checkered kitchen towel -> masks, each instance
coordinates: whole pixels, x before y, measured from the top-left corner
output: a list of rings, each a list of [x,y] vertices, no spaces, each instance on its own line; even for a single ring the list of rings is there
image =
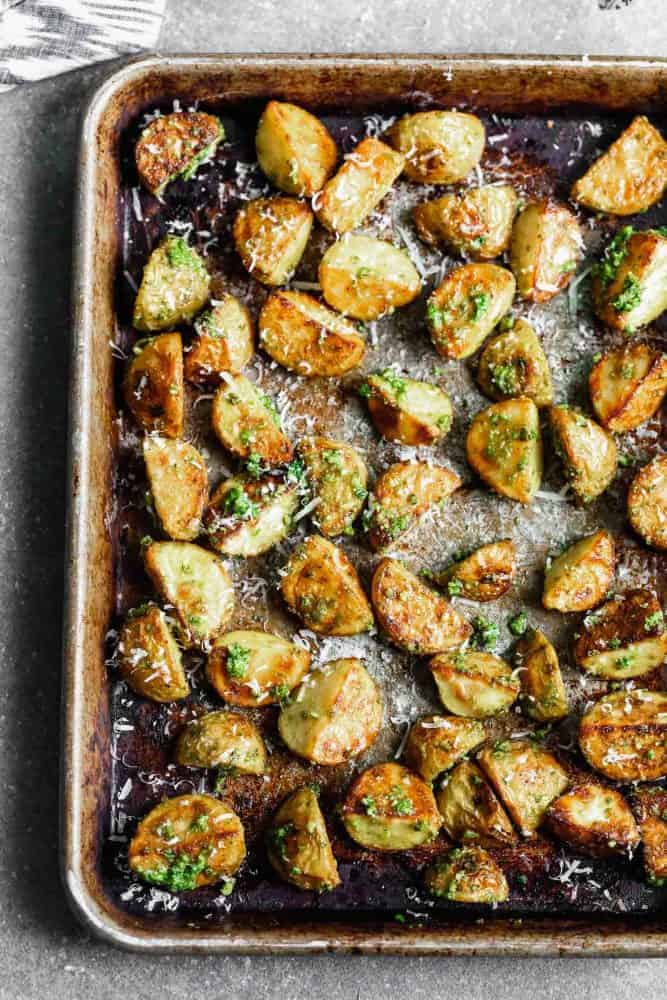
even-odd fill
[[[166,0],[106,0],[0,0],[0,91],[22,83],[39,80],[85,65],[155,46],[164,15]]]

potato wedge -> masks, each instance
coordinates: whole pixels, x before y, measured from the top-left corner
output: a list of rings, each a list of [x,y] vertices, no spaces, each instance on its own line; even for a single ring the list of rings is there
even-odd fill
[[[395,851],[408,850],[429,842],[436,836],[442,823],[431,789],[424,781],[406,768],[394,763],[383,763],[367,769],[358,776],[350,788],[341,808],[341,817],[348,835],[363,847],[383,851]]]
[[[360,320],[371,321],[413,301],[421,292],[421,279],[406,251],[386,241],[363,235],[347,235],[330,246],[321,259],[318,274],[323,296],[327,303],[339,312]]]
[[[486,136],[484,126],[477,116],[463,112],[435,110],[404,115],[385,133],[385,137],[395,149],[399,150],[406,158],[404,173],[409,180],[431,184],[448,184],[463,180],[480,161],[484,148]]]
[[[520,681],[513,676],[511,667],[501,658],[490,653],[471,649],[440,653],[432,658],[428,665],[436,684],[441,702],[448,711],[467,718],[480,719],[495,715],[509,708],[516,700],[520,691]]]
[[[180,650],[169,629],[164,612],[155,605],[137,608],[129,613],[122,628],[118,646],[120,675],[135,693],[158,702],[171,702],[188,696],[189,688],[183,667]]]
[[[613,582],[615,567],[615,548],[612,536],[606,530],[599,530],[569,546],[546,567],[542,603],[545,608],[565,613],[591,610],[602,601]]]
[[[332,661],[311,672],[288,703],[284,704],[278,719],[278,730],[284,742],[293,753],[314,763],[322,765],[340,764],[361,754],[375,741],[382,725],[383,709],[378,688],[360,660],[349,658]]]
[[[167,799],[156,806],[141,820],[129,848],[129,867],[143,880],[154,885],[162,886],[174,893],[192,890],[215,883],[234,874],[245,858],[245,841],[242,823],[229,804],[209,795],[192,793]]]
[[[208,492],[208,474],[206,464],[200,452],[193,446],[183,441],[154,436],[146,436],[143,443],[143,453],[147,477],[154,507],[163,530],[170,538],[180,541],[192,541],[201,531],[201,519]]]
[[[487,738],[484,726],[478,721],[451,716],[429,715],[417,720],[411,727],[404,751],[405,763],[426,781],[432,783],[437,776],[452,767],[466,754],[481,744]]]
[[[184,322],[190,322],[208,301],[210,294],[210,277],[203,260],[184,238],[169,234],[152,252],[145,266],[135,302],[132,323],[135,328],[142,331],[156,331],[167,330]]]
[[[555,649],[541,631],[530,628],[519,640],[514,650],[513,661],[521,683],[522,709],[527,716],[537,722],[550,722],[563,718],[568,714],[569,708],[567,695]]]
[[[667,878],[667,789],[660,786],[646,786],[635,790],[632,797],[643,844],[643,859],[648,881],[659,886],[665,885]]]
[[[328,230],[339,233],[345,233],[360,226],[390,190],[405,165],[404,156],[376,138],[369,137],[362,140],[346,158],[337,172],[314,198],[313,205],[318,221]]]
[[[178,177],[188,180],[192,178],[200,165],[212,158],[219,143],[225,139],[224,129],[219,117],[197,110],[163,115],[153,119],[143,130],[135,146],[135,159],[138,175],[144,186],[156,197],[160,197],[169,183]]]
[[[267,830],[267,848],[268,858],[273,868],[281,878],[301,889],[321,892],[333,890],[340,882],[337,865],[331,846],[325,822],[316,793],[312,787],[306,786],[291,794],[282,804],[274,816]]]
[[[263,706],[281,702],[300,683],[310,668],[311,653],[302,646],[291,643],[279,636],[256,630],[237,630],[224,635],[215,641],[207,662],[207,678],[218,694],[226,703],[244,707]]]
[[[635,532],[651,547],[662,550],[667,549],[667,455],[658,455],[646,465],[640,469],[633,480],[628,493],[628,515],[630,523]]]
[[[368,527],[370,544],[374,551],[381,550],[394,542],[414,525],[420,516],[450,496],[461,484],[460,478],[451,470],[424,462],[400,462],[392,465],[377,478],[371,495]]]
[[[661,199],[667,187],[667,144],[657,129],[643,116],[636,116],[631,123],[601,156],[593,162],[584,175],[574,183],[571,193],[572,199],[595,211],[624,216],[642,212]]]
[[[335,169],[337,158],[337,146],[323,123],[304,109],[291,103],[272,100],[268,102],[260,118],[255,139],[257,158],[262,171],[275,186],[287,194],[302,197],[310,197],[322,188]]]
[[[302,619],[307,628],[324,635],[353,635],[370,630],[374,624],[371,607],[360,583],[356,570],[343,551],[321,536],[312,535],[292,553],[282,576],[281,591],[284,599],[291,611]]]
[[[176,763],[190,767],[231,769],[236,772],[248,774],[261,774],[266,770],[267,760],[266,748],[258,729],[248,717],[237,712],[225,711],[213,711],[197,718],[187,725],[179,734],[175,754]]]
[[[365,341],[354,324],[329,309],[312,296],[301,292],[285,290],[273,293],[266,301],[260,314],[259,327],[260,345],[274,360],[288,369],[304,376],[340,376],[360,365],[365,353]]]
[[[594,308],[597,315],[607,326],[629,334],[655,320],[667,307],[667,239],[662,231],[651,230],[636,232],[628,225],[622,228],[607,247],[599,264],[594,268],[592,287]]]
[[[554,449],[562,461],[566,476],[577,499],[585,506],[603,493],[611,483],[616,474],[618,453],[614,439],[603,428],[579,411],[564,405],[549,407],[548,416]]]
[[[514,296],[516,285],[514,277],[508,269],[490,263],[472,263],[459,266],[451,271],[429,297],[427,305],[427,325],[434,347],[443,357],[453,360],[460,360],[471,356],[480,346],[496,325],[510,309]]]
[[[204,513],[203,524],[211,545],[216,551],[226,555],[248,558],[267,552],[285,538],[292,531],[293,517],[300,505],[297,485],[279,476],[265,475],[258,479],[243,475],[226,478],[215,490]]]
[[[531,837],[544,820],[550,804],[564,792],[570,783],[567,773],[553,755],[535,744],[522,740],[505,740],[480,750],[477,760],[522,836]]]
[[[302,257],[312,229],[313,215],[308,205],[292,197],[255,198],[238,211],[233,224],[233,235],[235,246],[244,267],[255,279],[268,286],[278,286],[287,283],[293,275]]]
[[[425,870],[425,883],[428,890],[433,896],[445,898],[451,901],[469,904],[494,904],[506,901],[509,896],[509,888],[503,871],[487,851],[477,845],[453,849],[445,858],[439,858]]]
[[[492,260],[508,248],[514,218],[518,203],[517,195],[510,185],[488,185],[457,193],[449,193],[432,201],[420,203],[413,210],[413,220],[420,238],[429,245],[437,247],[443,246],[475,261]]]
[[[427,586],[396,559],[383,558],[378,565],[373,576],[371,590],[371,600],[380,625],[391,641],[398,647],[419,655],[428,655],[461,645],[472,632],[471,626],[439,595]]]
[[[410,445],[432,445],[446,435],[451,427],[453,412],[451,401],[447,393],[435,385],[401,376],[392,369],[386,369],[382,372],[370,375],[360,391],[366,399],[370,415],[378,432],[388,440]]]
[[[468,462],[484,482],[497,493],[525,504],[530,503],[540,486],[543,467],[543,453],[538,410],[533,400],[521,397],[493,404],[474,417],[466,438],[466,451]]]
[[[444,832],[455,842],[473,842],[482,846],[495,846],[514,843],[518,837],[507,814],[479,767],[471,761],[465,760],[460,763],[444,778],[436,795],[437,804],[443,819]]]
[[[496,600],[508,591],[515,576],[517,559],[516,548],[510,539],[484,545],[433,576],[437,585],[445,589],[450,597],[458,596],[471,600],[483,603]]]
[[[299,454],[304,464],[308,483],[314,499],[318,501],[317,506],[312,515],[312,519],[319,532],[329,538],[352,531],[353,523],[361,511],[367,496],[368,471],[362,457],[356,449],[347,443],[324,437],[315,436],[303,439],[299,444]]]
[[[574,657],[577,664],[588,673],[614,680],[625,680],[643,675],[661,666],[667,657],[667,638],[661,606],[653,593],[645,588],[629,591],[608,601],[600,609],[584,618],[583,627],[574,644]]]
[[[579,730],[579,745],[589,765],[610,779],[623,782],[656,780],[667,775],[667,693],[649,690],[635,689],[616,691],[601,698],[581,719]]]
[[[523,299],[533,302],[546,302],[566,287],[572,278],[582,256],[583,239],[579,224],[574,214],[564,205],[546,200],[529,204],[517,215],[513,226],[510,247],[510,266],[516,279],[517,291]]]
[[[652,417],[660,407],[667,391],[667,354],[651,348],[647,343],[632,342],[606,352],[592,368],[589,377],[589,389],[592,406],[601,425],[614,433],[621,433],[635,429]]]
[[[271,466],[289,463],[293,455],[293,446],[281,429],[279,417],[274,402],[243,375],[227,375],[217,391],[212,405],[211,418],[213,429],[220,442],[227,450],[245,460],[252,454],[257,455]]]
[[[487,341],[480,356],[476,377],[480,389],[493,400],[501,400],[522,396],[531,398],[539,408],[553,403],[553,387],[548,362],[541,343],[532,326],[523,319],[518,319],[509,330],[500,333]]]
[[[140,341],[135,345],[133,357],[128,362],[125,373],[123,387],[125,403],[140,427],[147,432],[157,432],[169,438],[176,438],[182,436],[184,418],[183,361],[181,337],[179,333],[164,333],[145,342]]]
[[[610,857],[621,854],[631,854],[640,841],[639,832],[629,805],[619,792],[612,788],[591,783],[577,786],[551,803],[548,811],[547,820],[550,832],[573,847],[578,851],[596,857]]]
[[[232,581],[225,567],[215,555],[197,545],[185,542],[153,542],[144,549],[144,566],[156,589],[169,608],[170,614],[177,619],[179,638],[187,645],[207,643],[228,624],[234,610],[234,593]]]
[[[252,319],[246,305],[231,294],[224,294],[211,308],[197,318],[195,325],[196,335],[185,352],[184,369],[186,380],[199,385],[218,385],[223,381],[225,372],[238,373],[248,364],[254,354],[254,336]]]

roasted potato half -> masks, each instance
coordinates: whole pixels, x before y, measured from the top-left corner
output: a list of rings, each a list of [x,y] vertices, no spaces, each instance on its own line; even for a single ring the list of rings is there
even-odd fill
[[[426,781],[432,783],[438,775],[452,767],[459,759],[482,743],[487,736],[484,727],[479,721],[453,716],[429,715],[418,720],[412,725],[404,751],[405,763]]]
[[[383,763],[367,769],[358,776],[350,788],[341,808],[341,817],[348,835],[363,847],[383,851],[395,851],[408,850],[429,842],[437,835],[442,823],[432,791],[424,781],[406,768],[394,763]]]
[[[582,256],[583,239],[579,224],[573,213],[564,205],[548,201],[530,203],[517,215],[513,226],[510,247],[510,265],[516,280],[518,293],[522,298],[532,302],[546,302],[569,284]]]
[[[525,837],[531,837],[543,821],[551,803],[565,791],[570,782],[567,774],[554,756],[539,746],[525,740],[504,740],[482,749],[477,758],[480,765],[521,834]]]
[[[606,530],[599,530],[569,546],[546,566],[542,601],[544,608],[565,613],[591,610],[602,601],[613,582],[615,566],[615,549],[612,536]]]
[[[140,823],[129,847],[129,867],[144,881],[164,887],[173,893],[192,890],[215,883],[234,874],[245,858],[245,841],[242,823],[229,804],[209,795],[192,793],[168,799],[155,806]]]
[[[362,457],[354,447],[346,443],[323,437],[315,436],[303,439],[298,446],[300,456],[304,464],[308,483],[317,505],[311,516],[314,524],[323,535],[332,537],[352,531],[353,523],[361,511],[367,496],[368,471]]]
[[[256,726],[247,716],[231,711],[214,711],[199,717],[190,723],[181,731],[176,745],[175,760],[178,764],[190,767],[232,769],[237,772],[251,774],[261,774],[266,770],[267,756],[263,740]]]
[[[129,611],[121,631],[118,647],[120,675],[135,693],[158,702],[171,702],[188,696],[189,689],[182,662],[180,650],[168,626],[165,613],[154,604]]]
[[[270,286],[283,285],[291,279],[301,259],[312,229],[313,215],[308,205],[297,199],[279,196],[271,198],[259,198],[249,202],[238,211],[233,224],[233,235],[235,246],[243,265],[250,274],[263,284]]]
[[[226,634],[217,639],[209,655],[206,671],[208,680],[219,695],[226,703],[244,707],[262,706],[282,702],[302,680],[310,668],[311,656],[308,650],[271,633],[254,630],[237,630]]]
[[[156,197],[160,197],[169,183],[178,177],[188,180],[192,178],[200,165],[212,158],[219,143],[225,139],[225,133],[220,119],[213,115],[199,111],[173,112],[156,118],[143,129],[135,147],[135,159],[138,175],[144,186]]]
[[[143,443],[143,453],[147,477],[154,507],[163,530],[170,538],[180,541],[192,541],[201,531],[201,519],[208,492],[208,474],[206,464],[200,452],[193,446],[183,441],[155,436],[146,436]]]
[[[571,193],[572,199],[595,211],[624,216],[642,212],[661,199],[667,185],[667,145],[660,133],[644,116],[636,116],[631,123],[611,145],[573,185]]]
[[[391,145],[406,157],[404,172],[409,180],[430,184],[447,184],[461,181],[480,161],[485,145],[485,129],[480,119],[474,115],[460,112],[436,110],[404,115],[384,134]]]
[[[386,241],[363,235],[347,235],[331,245],[322,257],[319,267],[319,280],[325,300],[333,308],[342,313],[364,321],[372,321],[411,302],[420,294],[421,280],[406,251]]]
[[[629,521],[635,532],[651,547],[662,550],[667,549],[667,455],[658,455],[646,465],[640,469],[633,480],[629,490],[627,503]]]
[[[476,719],[480,719],[495,715],[509,708],[518,697],[520,690],[519,680],[513,676],[511,667],[504,660],[490,653],[471,649],[436,654],[429,662],[429,668],[435,681],[440,699],[445,708],[456,715]]]
[[[409,652],[421,655],[427,655],[459,646],[468,638],[472,631],[470,624],[458,614],[447,601],[426,585],[397,559],[383,558],[378,565],[373,576],[371,591],[372,604],[381,627],[395,645]]]
[[[433,576],[435,581],[440,587],[446,590],[450,597],[460,597],[483,603],[498,599],[508,591],[515,577],[517,560],[516,548],[510,539],[484,545]]]
[[[260,314],[259,333],[261,347],[276,361],[288,369],[304,376],[340,376],[357,367],[363,359],[365,352],[365,341],[354,324],[329,309],[312,296],[301,292],[285,290],[273,293],[266,301]]]
[[[355,568],[342,550],[320,535],[311,535],[293,552],[282,575],[281,592],[288,606],[312,631],[327,635],[352,635],[367,631],[373,627],[374,623],[371,607],[362,588]]]
[[[319,222],[328,230],[339,233],[345,233],[361,225],[367,217],[387,194],[402,171],[405,163],[404,156],[376,138],[369,137],[361,141],[345,159],[337,172],[313,199],[313,206]]]
[[[503,871],[489,853],[480,846],[470,846],[462,848],[455,848],[445,857],[437,860],[426,869],[425,876],[426,887],[433,896],[445,898],[451,901],[469,904],[493,904],[506,901],[509,896],[509,888]]]
[[[164,333],[145,342],[139,341],[135,346],[133,355],[126,367],[123,386],[125,402],[137,422],[144,431],[159,433],[168,438],[178,438],[183,434],[184,415],[183,363],[182,342],[180,333]]]
[[[217,385],[224,380],[224,372],[238,373],[248,364],[254,354],[254,336],[252,319],[246,305],[231,294],[224,294],[211,308],[198,317],[195,323],[196,334],[185,353],[184,367],[186,380],[196,384],[207,385]]]
[[[211,546],[222,554],[247,558],[263,554],[287,537],[292,528],[294,515],[299,505],[297,485],[278,476],[265,475],[257,479],[242,474],[225,479],[214,492],[204,514],[203,523]]]
[[[382,372],[370,375],[361,390],[366,399],[370,415],[378,432],[388,440],[410,445],[431,445],[438,441],[449,431],[452,422],[453,410],[450,398],[445,391],[434,385],[399,375],[392,369],[386,369]]]
[[[234,610],[234,593],[232,581],[225,567],[215,555],[200,546],[185,542],[165,542],[153,542],[144,549],[144,566],[156,589],[178,623],[179,638],[187,645],[206,643],[218,634],[228,623]]]
[[[293,447],[281,429],[279,416],[273,401],[243,375],[228,375],[217,391],[212,405],[211,418],[213,430],[224,448],[245,460],[253,453],[272,466],[288,463],[293,455]]]
[[[543,468],[543,453],[538,410],[532,399],[522,397],[493,404],[477,414],[472,421],[466,440],[466,452],[469,463],[483,481],[496,492],[511,499],[527,504],[531,502],[540,485]]]
[[[645,786],[635,790],[632,798],[642,838],[644,866],[649,882],[664,886],[667,876],[667,789],[659,786]]]
[[[654,594],[645,588],[629,591],[608,601],[595,612],[588,615],[574,644],[574,657],[577,664],[588,673],[614,680],[624,680],[644,675],[662,665],[667,655],[667,635],[665,631],[663,611]]]
[[[359,755],[375,741],[382,725],[383,709],[378,688],[359,659],[349,658],[333,661],[310,673],[290,701],[283,706],[278,721],[278,730],[284,742],[293,753],[314,763],[322,765],[340,764]]]
[[[592,406],[599,421],[603,426],[614,433],[622,433],[637,428],[657,412],[667,392],[667,354],[652,348],[647,343],[637,342],[622,345],[605,353],[593,367],[589,376],[589,389]]]
[[[379,476],[374,485],[370,503],[370,514],[368,526],[370,544],[374,551],[381,550],[396,541],[402,534],[410,529],[421,515],[450,496],[461,484],[460,478],[451,470],[424,462],[400,462],[392,465]]]
[[[510,329],[494,336],[487,341],[480,355],[477,373],[477,381],[481,390],[492,399],[501,400],[522,396],[531,398],[539,408],[553,403],[553,387],[548,362],[541,343],[532,326],[523,319],[517,319]]]
[[[566,717],[569,709],[567,695],[555,649],[541,631],[530,628],[519,640],[514,651],[514,664],[521,683],[523,712],[536,722],[550,722]]]
[[[547,816],[548,828],[557,837],[583,853],[598,857],[608,857],[620,854],[631,854],[641,839],[631,809],[620,793],[613,788],[591,783],[577,786],[551,803]]]
[[[331,846],[325,822],[316,793],[312,787],[304,787],[291,794],[281,805],[271,821],[266,833],[268,858],[273,868],[281,878],[301,889],[321,892],[333,890],[340,882],[337,865]]]
[[[562,462],[566,476],[575,495],[582,504],[588,504],[602,494],[611,483],[616,474],[618,454],[617,447],[612,436],[595,422],[577,410],[565,405],[549,407],[548,416],[554,449]]]
[[[432,342],[440,355],[451,360],[461,360],[473,354],[511,307],[516,285],[514,277],[508,269],[490,263],[470,263],[457,267],[448,274],[428,299],[426,320]]]
[[[581,719],[579,730],[579,745],[590,766],[612,780],[624,782],[656,780],[667,775],[667,693],[642,689],[616,691],[601,698]]]
[[[667,238],[660,231],[648,230],[635,233],[630,226],[621,229],[607,247],[601,261],[594,270],[592,288],[595,312],[606,325],[629,334],[655,320],[667,307]]]
[[[255,141],[258,162],[263,172],[276,187],[287,194],[302,197],[310,197],[322,188],[335,169],[337,158],[337,146],[325,126],[314,116],[299,106],[290,103],[271,100],[266,106],[259,120]]]
[[[154,331],[167,330],[184,322],[190,322],[208,301],[210,293],[210,278],[203,261],[195,249],[189,246],[185,238],[169,234],[152,252],[144,268],[142,279],[135,302],[132,321],[135,328],[142,331]]]
[[[467,760],[459,763],[443,780],[436,796],[438,807],[442,816],[444,832],[454,841],[463,842],[473,841],[483,846],[496,846],[516,842],[517,835],[508,816],[490,785],[477,765]]]
[[[420,238],[429,245],[438,247],[443,246],[474,260],[490,260],[498,256],[508,247],[518,199],[514,189],[508,185],[491,185],[474,188],[460,193],[449,193],[434,200],[418,204],[413,210],[413,219]]]

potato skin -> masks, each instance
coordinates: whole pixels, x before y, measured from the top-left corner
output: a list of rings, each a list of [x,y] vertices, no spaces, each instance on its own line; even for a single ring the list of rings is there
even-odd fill
[[[667,693],[640,689],[615,691],[600,699],[581,719],[579,730],[579,744],[583,754],[590,766],[612,780],[624,782],[656,780],[667,775]]]
[[[469,904],[490,904],[507,901],[509,894],[509,888],[504,873],[489,853],[477,845],[454,849],[444,858],[440,858],[427,868],[425,875],[426,887],[433,896],[446,898],[451,901]]]
[[[240,773],[261,774],[266,770],[267,760],[266,750],[261,735],[252,721],[241,713],[221,710],[208,713],[193,720],[179,734],[175,754],[175,762],[188,767],[211,768],[215,767],[230,768]]]
[[[302,197],[309,197],[319,191],[334,171],[337,159],[337,150],[335,142],[322,122],[304,109],[291,103],[272,100],[268,102],[259,121],[255,141],[258,162],[263,172],[276,187],[287,194]]]
[[[435,582],[452,596],[459,596],[482,603],[498,599],[508,591],[515,577],[517,556],[514,543],[508,539],[484,545],[440,572],[434,575]]]
[[[657,412],[667,392],[667,355],[641,342],[632,342],[606,352],[591,370],[589,377],[589,390],[592,406],[601,425],[614,433],[622,433],[637,428]]]
[[[413,220],[420,238],[430,246],[445,246],[475,261],[490,260],[500,255],[509,245],[512,225],[518,202],[514,189],[508,185],[488,185],[457,193],[450,193],[431,201],[418,204],[413,210]]]
[[[227,555],[247,558],[263,554],[283,540],[292,531],[293,517],[300,505],[296,483],[286,482],[282,476],[264,475],[257,479],[242,474],[225,479],[214,492],[204,514],[203,523],[210,544],[216,551]]]
[[[510,308],[513,300],[516,286],[514,277],[510,271],[498,265],[489,263],[470,263],[454,268],[430,296],[427,305],[427,325],[434,347],[445,359],[456,360],[467,358],[475,352]]]
[[[612,857],[619,854],[630,854],[640,841],[639,832],[629,806],[620,793],[612,788],[590,783],[573,788],[550,804],[547,817],[548,827],[553,834],[583,853],[596,857]]]
[[[667,455],[658,455],[646,465],[640,469],[633,480],[628,493],[628,515],[631,526],[647,545],[660,550],[667,550]]]
[[[612,536],[606,530],[599,530],[568,546],[545,570],[542,604],[547,610],[556,610],[564,613],[588,611],[601,602],[613,582],[615,565],[615,548]]]
[[[233,226],[233,235],[235,246],[243,265],[250,274],[264,285],[279,286],[290,280],[300,261],[312,230],[313,215],[308,205],[296,199],[278,196],[271,198],[259,198],[249,202],[237,212]]]
[[[667,638],[661,606],[653,593],[645,588],[628,591],[608,601],[594,613],[584,620],[582,631],[574,641],[574,661],[587,673],[617,680],[625,680],[643,675],[661,666],[667,656]]]
[[[549,407],[548,417],[554,449],[563,462],[565,472],[572,489],[578,500],[585,505],[597,498],[608,488],[616,474],[618,453],[614,440],[603,428],[580,412],[564,405]]]
[[[412,302],[421,292],[421,279],[406,251],[398,248],[389,242],[364,235],[353,234],[345,236],[331,245],[321,259],[318,274],[324,299],[331,307],[344,314],[363,321],[372,321]]]
[[[184,368],[186,380],[201,385],[218,385],[224,380],[224,372],[239,373],[248,364],[254,354],[254,334],[252,321],[248,307],[234,296],[226,293],[210,309],[198,317],[195,324],[196,334],[185,353]]]
[[[164,612],[154,604],[143,610],[139,608],[129,613],[122,628],[118,648],[120,656],[119,668],[121,676],[135,693],[154,701],[167,703],[187,697],[189,689],[182,663],[180,651],[168,627]]]
[[[403,169],[406,158],[378,139],[370,137],[361,141],[345,159],[337,172],[314,198],[314,208],[318,221],[330,232],[345,233],[361,225],[366,218],[386,195]]]
[[[210,278],[203,260],[184,238],[168,234],[152,252],[145,266],[135,302],[132,322],[137,331],[165,331],[183,322],[190,322],[208,301],[210,293]]]
[[[321,892],[333,890],[340,882],[336,861],[331,848],[326,826],[315,791],[309,787],[304,787],[293,793],[282,803],[267,829],[267,852],[270,863],[280,877],[301,889]]]
[[[436,684],[441,702],[448,711],[467,718],[480,719],[495,715],[509,708],[519,696],[520,684],[517,678],[513,677],[511,667],[501,658],[486,652],[468,649],[447,653],[440,653],[432,658],[428,665]]]
[[[632,802],[639,825],[643,844],[643,852],[644,866],[649,882],[659,885],[664,885],[667,878],[667,789],[660,786],[645,786],[635,789],[632,796]]]
[[[543,456],[538,409],[531,399],[520,397],[493,404],[475,415],[469,429],[466,440],[466,451],[468,462],[486,484],[499,494],[528,505],[540,486],[543,466]]]
[[[452,183],[463,180],[481,159],[485,142],[485,129],[479,118],[472,114],[450,111],[428,111],[405,115],[384,134],[388,141],[406,157],[404,172],[409,180],[427,184]]]
[[[201,111],[186,111],[160,116],[152,121],[143,129],[135,147],[135,162],[141,182],[155,196],[160,197],[168,184],[178,176],[188,179],[194,175],[198,166],[213,154],[217,146],[225,137],[224,129],[220,120],[215,116]]]
[[[500,400],[522,396],[531,398],[539,408],[553,403],[553,387],[548,363],[540,340],[530,324],[519,318],[510,329],[494,336],[486,342],[481,353],[476,377],[480,389],[493,400]]]
[[[510,247],[510,265],[516,280],[518,293],[523,299],[533,302],[546,302],[569,284],[581,258],[582,236],[578,221],[566,206],[549,201],[532,202],[518,214],[513,225]]]
[[[252,454],[256,454],[272,467],[288,463],[293,455],[293,446],[280,428],[280,421],[273,401],[244,376],[240,375],[228,375],[217,391],[212,405],[211,418],[213,430],[224,448],[245,460]]]
[[[421,655],[427,655],[459,646],[472,632],[471,626],[441,597],[427,586],[396,559],[382,558],[376,569],[371,584],[371,599],[379,624],[393,643],[406,651]]]
[[[487,736],[484,727],[479,721],[454,716],[430,715],[417,720],[412,726],[405,746],[404,755],[406,764],[426,781],[432,783],[436,777],[444,771],[448,770],[463,756],[481,744]]]
[[[624,227],[609,245],[599,265],[594,269],[592,286],[593,302],[596,314],[607,326],[629,334],[653,321],[667,308],[667,239],[659,232],[652,230],[633,232],[631,227]]]
[[[147,476],[154,506],[163,530],[170,538],[180,541],[191,541],[200,533],[201,519],[208,492],[208,476],[206,464],[200,452],[193,446],[183,441],[153,436],[146,436],[143,443],[143,453]]]
[[[443,819],[443,829],[454,842],[474,842],[482,846],[495,846],[515,843],[518,838],[507,814],[480,768],[473,761],[463,760],[443,780],[436,796],[438,807]]]
[[[374,486],[370,505],[369,542],[373,551],[378,551],[390,545],[413,526],[418,517],[450,496],[461,484],[460,478],[451,470],[424,462],[400,462],[392,465],[377,478]]]
[[[450,430],[453,414],[451,400],[445,391],[434,385],[397,375],[393,370],[387,368],[384,372],[372,374],[368,378],[363,389],[371,417],[378,432],[388,440],[416,446],[421,444],[430,445],[441,439]]]
[[[523,711],[533,720],[539,722],[550,722],[566,717],[569,709],[567,695],[560,669],[557,653],[541,631],[531,628],[521,638],[514,649],[514,664],[521,681]]]
[[[223,635],[215,642],[208,659],[206,671],[208,680],[219,696],[228,704],[245,707],[255,707],[278,703],[284,692],[288,693],[298,685],[309,670],[311,659],[311,653],[301,646],[291,643],[279,636],[256,630],[237,630]]]
[[[352,784],[342,805],[341,818],[349,836],[364,847],[381,851],[395,851],[408,850],[430,841],[437,835],[442,823],[431,788],[411,771],[395,763],[387,763],[374,766],[361,773]]]
[[[157,432],[168,438],[177,438],[182,435],[184,418],[183,361],[181,336],[177,333],[165,333],[153,338],[142,346],[140,341],[135,347],[135,353],[126,366],[123,389],[126,404],[140,427],[147,432]]]
[[[334,537],[352,530],[352,525],[363,507],[367,494],[368,471],[365,462],[357,450],[347,443],[320,436],[304,438],[299,444],[299,453],[304,463],[308,483],[313,495],[319,502],[312,516],[313,522],[320,533],[327,537]]]
[[[542,823],[551,802],[564,792],[570,782],[565,771],[553,755],[540,747],[523,740],[507,740],[482,749],[478,755],[478,762],[522,836],[531,838]]]

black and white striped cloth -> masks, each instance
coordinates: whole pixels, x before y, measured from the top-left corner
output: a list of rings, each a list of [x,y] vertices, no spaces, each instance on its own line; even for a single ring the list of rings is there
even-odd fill
[[[6,90],[18,84],[39,80],[85,65],[155,46],[164,15],[166,0],[150,0],[107,2],[100,0],[0,0],[0,90]]]

